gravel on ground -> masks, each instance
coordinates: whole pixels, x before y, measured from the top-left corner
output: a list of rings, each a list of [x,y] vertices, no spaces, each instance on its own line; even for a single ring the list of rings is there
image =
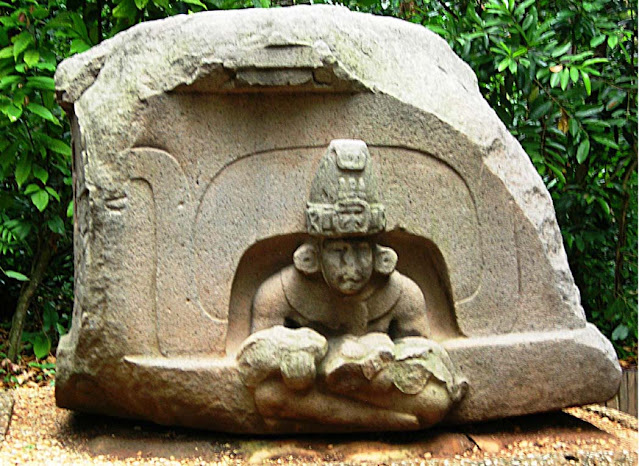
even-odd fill
[[[53,387],[19,387],[12,392],[15,400],[10,427],[0,449],[0,465],[132,465],[155,464],[165,465],[252,464],[371,464],[423,465],[436,464],[492,465],[593,464],[637,464],[637,430],[636,417],[617,422],[613,410],[603,414],[599,409],[573,408],[561,412],[515,418],[470,426],[445,427],[423,432],[309,436],[251,437],[158,426],[150,423],[78,414],[55,407]]]

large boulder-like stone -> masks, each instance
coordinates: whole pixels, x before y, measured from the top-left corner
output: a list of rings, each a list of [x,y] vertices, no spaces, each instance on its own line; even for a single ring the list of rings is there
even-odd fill
[[[278,432],[422,428],[438,421],[461,423],[549,410],[609,399],[617,389],[620,371],[612,346],[586,319],[568,265],[550,196],[526,154],[481,96],[474,74],[439,37],[422,27],[394,19],[350,12],[339,6],[300,6],[282,9],[201,13],[141,24],[61,64],[56,75],[58,97],[72,121],[75,195],[75,303],[72,331],[59,344],[56,395],[59,406],[84,411],[235,432]],[[364,291],[337,290],[328,276],[328,237],[369,271]],[[307,417],[286,405],[288,389],[315,413]],[[247,383],[246,368],[268,368],[266,385]],[[313,355],[251,347],[261,341],[296,347]],[[355,392],[335,378],[354,370],[362,381]],[[390,394],[388,398],[367,392],[367,381]],[[358,325],[341,317],[363,313]],[[333,222],[341,214],[350,215],[338,229]],[[349,227],[364,211],[367,223]]]

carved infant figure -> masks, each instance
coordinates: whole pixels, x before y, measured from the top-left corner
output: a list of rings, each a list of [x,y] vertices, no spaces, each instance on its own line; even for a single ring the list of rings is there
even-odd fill
[[[335,425],[356,429],[412,429],[429,426],[441,420],[453,404],[461,398],[465,387],[444,349],[428,338],[430,333],[424,297],[420,289],[412,280],[396,271],[397,255],[392,249],[377,244],[374,236],[385,229],[384,206],[378,202],[376,184],[367,147],[362,141],[337,140],[332,142],[323,158],[313,183],[306,214],[308,233],[315,238],[300,246],[294,254],[293,264],[272,276],[260,286],[253,301],[252,316],[252,334],[243,344],[237,356],[241,375],[246,385],[254,391],[256,405],[266,422],[289,420]]]
[[[253,302],[253,332],[280,325],[291,328],[310,327],[325,336],[337,336],[347,334],[359,336],[372,332],[388,333],[392,339],[409,336],[419,336],[428,337],[430,332],[425,310],[425,301],[421,291],[415,283],[395,270],[397,255],[392,249],[378,245],[370,238],[341,238],[337,239],[324,239],[303,244],[294,254],[294,265],[269,278],[260,288]]]

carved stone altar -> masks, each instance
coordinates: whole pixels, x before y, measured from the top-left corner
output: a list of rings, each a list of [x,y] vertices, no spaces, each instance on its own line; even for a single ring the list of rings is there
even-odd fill
[[[549,195],[527,156],[479,94],[474,74],[438,37],[423,28],[394,19],[375,17],[329,6],[304,6],[281,9],[202,13],[139,25],[61,64],[56,75],[58,97],[72,121],[75,186],[75,303],[72,331],[59,343],[56,398],[60,407],[216,430],[254,433],[418,429],[440,422],[461,423],[549,410],[608,399],[615,393],[621,372],[611,345],[585,318],[568,264]]]

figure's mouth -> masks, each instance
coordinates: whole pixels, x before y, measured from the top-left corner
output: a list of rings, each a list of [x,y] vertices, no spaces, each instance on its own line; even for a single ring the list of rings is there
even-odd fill
[[[361,277],[346,276],[342,276],[344,277],[341,277],[340,282],[346,284],[357,284],[361,282],[362,281]]]
[[[340,278],[340,289],[347,291],[357,291],[361,288],[362,284],[362,279],[358,277],[346,276]]]

